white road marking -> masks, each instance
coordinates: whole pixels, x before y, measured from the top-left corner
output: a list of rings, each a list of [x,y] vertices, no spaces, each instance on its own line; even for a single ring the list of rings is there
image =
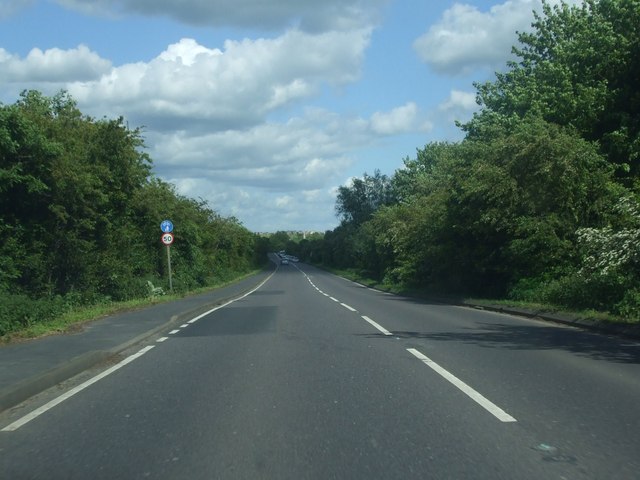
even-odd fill
[[[407,350],[440,375],[455,386],[502,422],[517,422],[517,420],[471,387],[437,364],[417,350],[412,348],[407,349]],[[376,322],[363,314],[362,318],[383,334],[389,336],[394,335]],[[351,311],[356,312],[357,310],[329,295],[323,292],[309,280],[312,285],[321,293]],[[394,295],[389,292],[382,292],[372,288],[367,289],[387,295]]]
[[[412,348],[407,349],[407,350],[440,375],[455,386],[494,416],[499,420],[503,422],[517,422],[517,420],[462,381],[417,350]]]
[[[393,334],[387,330],[376,322],[368,317],[364,315],[363,314],[362,318],[373,326],[378,330],[385,335],[389,336]]]
[[[211,309],[195,317],[187,322],[187,323],[191,324],[214,312],[227,306],[235,302],[245,298],[256,291],[260,288],[269,280],[270,280],[273,275],[273,273],[270,275],[257,286],[253,289],[239,297],[226,302]]]
[[[175,329],[171,331],[168,333],[171,335],[178,333],[181,330],[177,329]]]
[[[136,359],[155,347],[155,345],[151,345],[144,348],[101,373],[87,381],[75,387],[62,395],[42,406],[2,429],[2,431],[14,431],[54,407],[93,384]],[[273,273],[253,289],[239,297],[229,301],[210,310],[196,317],[180,327],[183,328],[196,321],[215,311],[244,298],[261,288],[273,275]],[[160,342],[166,341],[169,337],[161,337],[155,341]],[[180,332],[179,328],[168,333],[173,334]]]
[[[186,323],[182,325],[178,328],[182,328],[180,329],[188,327],[189,325],[190,324]]]
[[[132,355],[126,358],[117,364],[65,393],[2,429],[2,431],[14,431],[54,407],[93,384],[121,368],[154,348],[156,346],[152,345],[144,348]]]

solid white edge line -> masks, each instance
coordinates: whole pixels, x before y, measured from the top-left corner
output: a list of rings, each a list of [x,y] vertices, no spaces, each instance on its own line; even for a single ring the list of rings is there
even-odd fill
[[[446,370],[417,350],[409,347],[408,351],[444,378],[455,386],[499,420],[502,422],[517,422],[517,420],[475,390]]]
[[[269,276],[253,289],[239,297],[226,302],[211,309],[195,317],[187,322],[187,323],[191,324],[214,312],[227,306],[239,300],[243,299],[253,293],[259,289],[269,280],[270,280],[274,273],[269,275]]]
[[[385,335],[390,336],[393,334],[387,330],[376,322],[370,318],[364,315],[363,314],[362,318],[369,323],[378,330]]]
[[[339,303],[339,300],[331,296],[328,297],[335,302]]]
[[[353,312],[357,312],[355,311],[357,310],[352,307],[344,303],[340,303],[340,305],[349,310]]]
[[[14,431],[77,393],[93,384],[139,357],[156,346],[151,345],[144,348],[115,365],[89,380],[75,387],[67,392],[2,429],[1,431]],[[186,323],[192,323],[219,309],[220,309],[236,301],[244,298],[261,288],[273,275],[273,273],[252,290],[235,299],[231,300],[208,311],[194,318]],[[169,337],[163,337],[157,340],[159,342],[164,341]],[[180,331],[179,329],[169,332],[169,334],[174,334]]]
[[[154,348],[156,346],[152,345],[146,347],[99,374],[72,389],[28,414],[2,429],[2,431],[14,431],[59,404],[93,384],[121,368]]]

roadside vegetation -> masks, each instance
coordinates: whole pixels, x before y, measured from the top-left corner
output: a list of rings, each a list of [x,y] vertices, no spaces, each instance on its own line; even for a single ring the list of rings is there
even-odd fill
[[[48,328],[59,329],[62,325],[97,314],[161,299],[166,294],[182,295],[203,288],[215,286],[239,277],[259,267],[266,260],[267,244],[245,228],[237,219],[221,217],[204,202],[179,195],[173,186],[152,175],[152,161],[145,152],[141,129],[129,129],[123,119],[93,119],[82,114],[71,97],[63,91],[51,98],[36,91],[25,91],[14,105],[0,105],[0,338],[27,331],[35,336]],[[170,218],[175,224],[175,240],[171,248],[173,292],[169,291],[166,248],[161,242],[160,222]]]
[[[475,84],[480,109],[469,122],[459,125],[465,136],[461,142],[432,142],[420,148],[391,177],[373,171],[339,189],[335,207],[341,225],[323,235],[299,236],[280,231],[266,238],[249,232],[237,219],[221,217],[203,201],[180,196],[173,186],[154,176],[141,129],[130,129],[123,119],[94,119],[83,115],[65,91],[49,98],[36,91],[25,91],[14,105],[0,105],[0,336],[37,335],[122,308],[130,308],[222,284],[260,267],[269,251],[284,250],[308,261],[391,291],[425,295],[441,295],[544,306],[549,309],[592,312],[633,323],[640,319],[640,3],[636,0],[586,0],[578,6],[544,4],[529,33],[520,33],[514,61],[492,81]],[[171,248],[174,292],[169,292],[166,249],[160,242],[160,221],[169,218],[175,223],[175,241]]]
[[[322,239],[301,242],[293,253],[308,261],[354,274],[368,282],[397,291],[411,291],[423,295],[449,295],[545,305],[550,309],[602,312],[605,318],[636,322],[640,319],[640,64],[640,3],[636,0],[587,0],[578,6],[544,4],[528,33],[519,33],[519,44],[512,49],[517,59],[492,81],[475,84],[480,109],[468,123],[458,125],[466,135],[461,142],[433,142],[417,150],[416,158],[405,158],[403,167],[389,177],[375,170],[339,189],[335,209],[342,223]]]

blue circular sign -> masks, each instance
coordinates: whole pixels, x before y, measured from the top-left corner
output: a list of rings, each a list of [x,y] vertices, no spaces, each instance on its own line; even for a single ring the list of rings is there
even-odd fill
[[[171,233],[173,230],[173,223],[169,220],[165,220],[161,222],[160,226],[163,233]]]

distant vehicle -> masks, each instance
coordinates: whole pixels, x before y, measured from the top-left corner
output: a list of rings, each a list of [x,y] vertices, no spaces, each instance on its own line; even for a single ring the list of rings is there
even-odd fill
[[[282,258],[281,260],[281,264],[283,265],[287,265],[289,264],[289,260],[286,258]]]
[[[291,255],[290,260],[294,262],[299,262],[299,261],[298,257],[294,256],[292,256]]]

